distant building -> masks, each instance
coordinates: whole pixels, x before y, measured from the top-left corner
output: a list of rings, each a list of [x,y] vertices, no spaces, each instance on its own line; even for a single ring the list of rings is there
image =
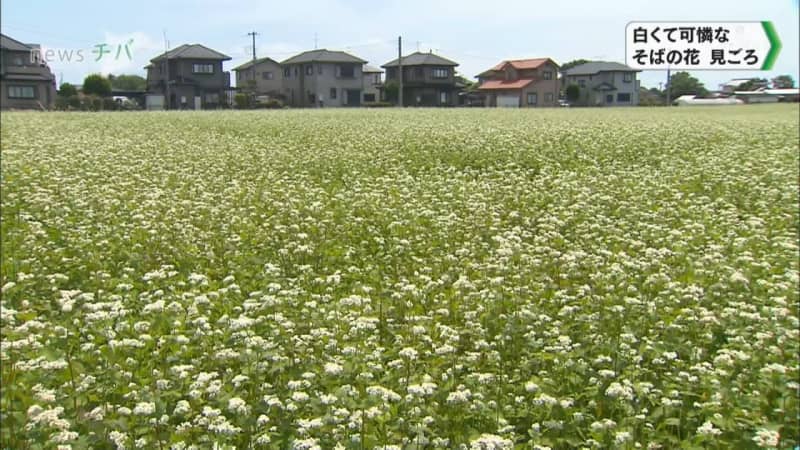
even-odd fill
[[[416,52],[402,57],[403,106],[456,106],[458,102],[459,87],[455,75],[455,69],[459,64],[451,60],[432,53]],[[397,58],[386,63],[382,66],[386,71],[386,82],[399,81],[399,62]]]
[[[362,69],[363,77],[363,100],[365,103],[381,101],[381,90],[383,86],[382,77],[383,72],[381,69],[371,66],[365,64]]]
[[[283,79],[283,71],[279,62],[267,57],[246,62],[236,67],[232,70],[236,73],[236,89],[242,91],[248,91],[258,96],[266,95],[275,98],[282,97]]]
[[[54,106],[56,94],[56,82],[55,77],[50,69],[38,53],[38,46],[22,43],[5,35],[0,34],[0,109],[50,109]]]
[[[751,91],[734,91],[733,96],[749,104],[762,103],[793,102],[797,102],[800,95],[800,90],[797,88],[771,89],[762,88]]]
[[[745,103],[741,100],[729,97],[727,98],[698,98],[694,95],[683,95],[674,100],[672,103],[677,106],[714,106],[737,105]]]
[[[503,61],[491,68],[478,75],[479,83],[478,90],[485,94],[485,107],[521,107],[525,108],[557,106],[559,97],[558,70],[559,66],[551,58],[532,58]]]
[[[722,94],[732,95],[737,90],[741,91],[740,87],[747,83],[751,83],[752,90],[756,90],[762,88],[766,88],[769,83],[758,78],[738,78],[736,79],[732,79],[725,83],[719,85]]]
[[[609,62],[597,61],[583,64],[573,67],[565,71],[561,82],[565,88],[570,85],[578,85],[580,89],[580,96],[577,104],[587,106],[635,106],[639,104],[639,92],[640,84],[637,78],[638,70],[616,62]]]
[[[362,70],[366,61],[362,59],[345,52],[322,49],[303,52],[280,63],[283,73],[283,94],[288,105],[299,107],[327,107],[360,106],[362,102],[362,94],[365,89]]]
[[[211,109],[226,105],[230,86],[230,73],[223,70],[223,62],[231,59],[231,57],[199,44],[184,44],[152,59],[150,64],[146,66],[147,76],[148,108],[153,104],[158,104],[158,96],[171,109]]]

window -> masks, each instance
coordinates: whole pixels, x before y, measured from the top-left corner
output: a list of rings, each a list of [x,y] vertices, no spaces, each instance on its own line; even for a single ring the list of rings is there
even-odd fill
[[[546,103],[551,103],[553,102],[554,94],[552,93],[546,93],[544,98]]]
[[[214,72],[214,64],[198,63],[194,63],[193,65],[192,72],[194,73],[213,74]]]
[[[536,105],[538,101],[538,97],[537,93],[528,93],[527,96],[527,104],[530,105]]]
[[[364,97],[364,102],[375,102],[375,94],[366,94],[365,92]]]
[[[380,84],[381,82],[381,75],[382,74],[378,73],[374,75],[373,84]]]
[[[333,99],[337,99],[337,88],[330,88],[330,97],[333,101]]]
[[[273,78],[273,74],[271,71],[267,71],[262,73],[262,79],[267,80],[272,80]]]
[[[585,88],[586,81],[585,79],[581,79],[577,81],[579,82],[578,83],[581,88]]]
[[[448,78],[449,74],[449,70],[446,68],[434,68],[432,71],[432,77],[437,79]]]
[[[631,82],[633,79],[633,73],[629,72],[624,72],[623,75],[623,82]]]
[[[284,78],[290,78],[291,74],[291,72],[290,68],[286,67],[288,68],[284,68]]]
[[[553,75],[552,71],[544,71],[543,74],[543,79],[546,80],[551,80]]]
[[[338,68],[338,76],[341,78],[353,78],[355,75],[355,69],[353,65],[339,65]]]
[[[447,92],[445,91],[441,91],[440,94],[440,104],[447,104]]]
[[[13,59],[13,65],[20,66],[24,65],[23,64],[23,58],[19,56],[15,56]]]
[[[612,95],[614,94],[609,94],[607,95],[606,96],[606,103],[613,103],[614,96]]]
[[[617,96],[617,102],[624,103],[629,103],[631,100],[630,93],[618,93]]]
[[[294,76],[297,77],[298,77],[300,73],[299,68],[299,66],[295,66],[294,69]]]
[[[305,74],[308,75],[313,75],[313,66],[311,65],[307,65],[305,68]]]
[[[36,97],[35,89],[34,86],[8,86],[8,97],[11,98],[28,99],[32,99]]]

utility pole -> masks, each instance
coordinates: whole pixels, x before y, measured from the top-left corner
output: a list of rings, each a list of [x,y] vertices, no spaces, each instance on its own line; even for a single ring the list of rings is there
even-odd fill
[[[399,101],[399,105],[402,109],[403,105],[403,77],[402,54],[402,38],[400,35],[398,38],[398,70],[399,88],[398,97]]]
[[[252,31],[248,33],[247,34],[247,35],[252,36],[252,58],[254,62],[256,59],[256,52],[255,37],[260,33],[254,32],[256,31]]]
[[[666,105],[667,107],[671,106],[671,78],[670,69],[668,66],[667,71],[666,93]]]
[[[169,60],[168,56],[169,48],[169,43],[166,36],[166,29],[163,32],[164,37],[165,51],[165,87],[165,97],[166,95],[165,104],[165,109],[168,110],[170,109],[170,89],[169,82],[170,84],[169,67]]]

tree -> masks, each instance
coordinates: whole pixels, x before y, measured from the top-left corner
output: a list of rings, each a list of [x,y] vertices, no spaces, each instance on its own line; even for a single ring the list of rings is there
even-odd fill
[[[739,85],[736,89],[738,91],[752,91],[756,90],[760,88],[766,88],[768,84],[768,80],[765,78],[753,78]]]
[[[116,76],[110,74],[108,78],[113,89],[127,90],[142,91],[146,90],[146,79],[138,75],[129,75],[124,74]]]
[[[670,94],[672,99],[674,99],[684,95],[695,95],[701,97],[706,96],[708,92],[704,85],[698,79],[693,77],[687,72],[675,72],[670,79]]]
[[[239,109],[247,109],[251,107],[251,96],[246,93],[239,92],[235,94],[234,99],[235,106]]]
[[[67,98],[78,94],[77,88],[73,85],[69,83],[62,83],[57,93],[59,97]]]
[[[657,88],[652,88],[648,89],[644,87],[640,87],[639,92],[639,106],[664,106],[664,93]]]
[[[107,97],[111,95],[112,89],[110,81],[106,78],[99,74],[93,74],[86,77],[83,84],[83,92],[87,95],[96,95],[100,97]]]
[[[574,103],[578,101],[580,97],[580,87],[575,84],[571,84],[567,86],[565,92],[566,98],[570,103]]]
[[[592,61],[584,59],[577,59],[568,62],[560,66],[560,69],[562,73],[573,67],[581,65]]]
[[[391,102],[398,102],[399,87],[399,83],[395,80],[390,80],[385,83],[384,87],[385,97],[386,101]]]
[[[787,89],[794,88],[795,84],[794,80],[791,75],[781,75],[776,77],[772,79],[772,87],[775,89]]]

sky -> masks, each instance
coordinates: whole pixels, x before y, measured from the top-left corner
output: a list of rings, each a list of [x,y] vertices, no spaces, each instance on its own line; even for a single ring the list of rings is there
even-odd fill
[[[673,0],[668,2],[645,0],[612,0],[605,2],[574,0],[544,2],[532,0],[506,0],[496,3],[484,0],[308,0],[302,2],[239,0],[140,0],[135,2],[16,0],[3,0],[0,6],[0,31],[24,43],[36,43],[54,51],[49,63],[59,81],[80,84],[88,73],[145,74],[143,67],[169,44],[170,49],[185,43],[200,43],[232,57],[224,66],[227,71],[251,58],[251,31],[257,32],[256,51],[258,57],[268,56],[280,61],[302,51],[320,48],[348,51],[377,67],[397,57],[397,37],[403,36],[403,55],[416,51],[432,51],[459,63],[457,71],[468,79],[506,59],[549,57],[561,64],[577,58],[625,62],[625,25],[632,21],[772,21],[784,46],[772,71],[693,71],[709,90],[732,78],[771,77],[789,73],[797,81],[800,68],[798,61],[798,0]],[[640,73],[641,86],[657,87],[666,80],[666,72],[662,70]]]

